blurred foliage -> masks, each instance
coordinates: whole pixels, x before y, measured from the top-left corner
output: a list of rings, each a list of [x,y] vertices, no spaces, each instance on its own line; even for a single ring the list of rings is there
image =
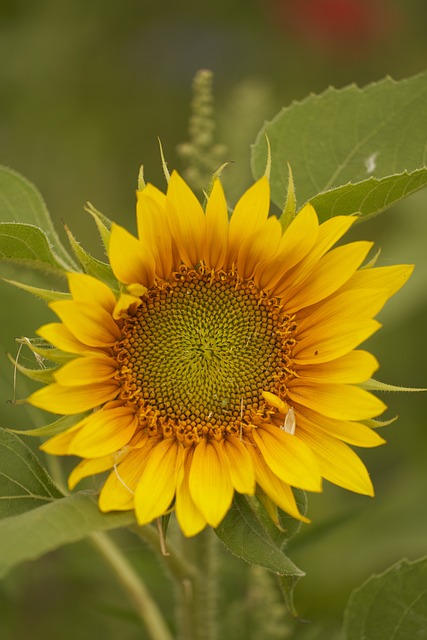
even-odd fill
[[[94,223],[82,210],[87,199],[108,216],[134,229],[135,191],[140,163],[145,165],[145,178],[161,187],[164,183],[156,138],[160,136],[169,167],[180,167],[175,147],[186,140],[192,77],[203,66],[213,71],[217,121],[216,142],[227,144],[229,165],[223,178],[232,203],[250,181],[250,147],[263,123],[284,105],[331,85],[342,87],[354,81],[361,85],[389,74],[399,79],[426,69],[427,53],[425,33],[427,6],[423,0],[248,0],[209,3],[124,0],[120,3],[42,0],[3,0],[0,4],[0,118],[1,162],[34,181],[46,200],[64,243],[63,220],[88,249],[102,255]],[[299,640],[332,640],[341,628],[343,608],[352,590],[375,571],[381,571],[405,555],[412,559],[426,554],[425,399],[424,395],[388,395],[389,415],[401,414],[398,422],[383,430],[388,443],[384,449],[360,452],[372,473],[377,496],[373,501],[327,485],[323,494],[309,496],[309,512],[314,524],[304,526],[289,550],[293,560],[309,574],[296,587],[296,604],[301,616],[312,621],[308,626],[295,623]],[[144,633],[116,583],[88,543],[78,543],[14,570],[0,585],[0,637],[5,640],[30,636],[35,640],[102,637],[106,640],[144,638]],[[423,191],[395,207],[392,212],[354,228],[348,238],[373,239],[384,248],[379,263],[416,262],[417,268],[409,283],[380,315],[385,328],[368,343],[381,362],[380,379],[396,384],[427,387],[425,332],[427,321],[426,279],[427,195]],[[4,351],[16,352],[14,336],[33,335],[36,328],[52,317],[42,301],[34,304],[28,314],[29,295],[2,283],[0,315]],[[245,607],[243,603],[230,604],[236,592],[256,599],[262,580],[230,555],[226,557],[221,592],[224,617],[233,618],[232,607]],[[172,618],[170,584],[148,552],[142,552],[131,533],[119,533],[120,544],[138,565],[164,611]],[[14,397],[12,364],[3,355],[0,370],[1,426],[40,426],[42,418],[27,415],[28,408],[7,403]],[[18,376],[16,397],[26,397],[30,383]],[[1,274],[13,279],[14,269],[3,269]],[[42,275],[32,284],[47,286]]]

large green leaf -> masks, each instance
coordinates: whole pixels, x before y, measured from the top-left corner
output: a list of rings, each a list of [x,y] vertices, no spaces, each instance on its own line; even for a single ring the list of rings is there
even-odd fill
[[[80,492],[70,496],[55,500],[36,509],[0,521],[0,577],[4,576],[13,567],[25,561],[37,559],[46,553],[67,544],[78,541],[98,531],[104,531],[136,523],[132,512],[104,514],[99,511],[96,497],[90,492]]]
[[[272,198],[281,208],[284,204],[288,180],[288,161],[292,169],[298,205],[313,200],[323,219],[342,213],[360,211],[365,215],[376,213],[427,184],[427,72],[399,82],[388,78],[361,89],[353,85],[340,90],[330,88],[320,95],[312,95],[301,102],[295,102],[280,112],[260,133],[253,148],[252,165],[255,177],[262,175],[266,166],[267,150],[266,132],[271,147],[272,161],[271,178]]]
[[[43,231],[46,237],[56,264],[66,270],[75,269],[74,263],[60,241],[58,237],[43,199],[34,185],[14,171],[5,167],[0,167],[0,222],[16,222],[37,227]]]
[[[350,598],[345,615],[344,627],[346,640],[427,640],[427,558],[413,562],[404,559],[382,574],[371,577],[362,586],[355,590]]]
[[[53,483],[35,455],[21,439],[13,433],[0,429],[0,518],[8,518],[38,507],[63,496]]]
[[[46,234],[38,227],[33,225],[20,223],[0,223],[0,261],[22,266],[29,267],[47,272],[51,272],[63,276],[65,268],[61,260],[53,253]]]

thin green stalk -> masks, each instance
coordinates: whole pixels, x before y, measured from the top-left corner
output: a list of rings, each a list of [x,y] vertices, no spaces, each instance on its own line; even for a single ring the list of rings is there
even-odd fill
[[[150,526],[136,526],[131,528],[138,536],[150,545],[161,557],[161,559],[171,578],[174,582],[175,589],[177,626],[179,630],[179,640],[196,640],[194,625],[194,594],[195,584],[198,579],[198,568],[186,560],[182,551],[177,550],[169,538],[166,545],[166,555],[163,549],[164,545],[157,530]],[[180,532],[176,532],[180,540],[182,536]]]
[[[102,533],[95,533],[90,536],[90,540],[105,559],[115,574],[134,605],[139,616],[145,625],[149,634],[150,640],[174,640],[170,632],[156,603],[151,596],[140,576],[135,570],[126,557],[107,535]]]
[[[154,550],[160,554],[164,563],[167,567],[171,575],[179,582],[193,580],[197,573],[195,567],[188,562],[172,545],[168,539],[167,545],[167,554],[162,552],[161,544],[159,535],[155,528],[151,526],[140,526],[136,525],[129,528],[143,540],[149,544]]]

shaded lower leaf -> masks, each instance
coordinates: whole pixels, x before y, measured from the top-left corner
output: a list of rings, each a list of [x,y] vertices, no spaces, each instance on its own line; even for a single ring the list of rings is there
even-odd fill
[[[305,574],[285,554],[282,549],[283,537],[279,536],[276,540],[271,537],[270,526],[266,527],[264,519],[258,517],[244,496],[236,494],[231,508],[224,519],[215,531],[228,550],[251,565],[264,567],[284,580],[280,582],[287,606],[292,614],[297,615],[293,603],[293,589],[297,580]]]
[[[17,435],[0,428],[0,518],[8,518],[39,507],[63,496],[54,484],[36,456],[26,444]]]
[[[344,626],[346,640],[415,640],[427,640],[427,557],[413,562],[404,559],[380,575],[373,576],[352,593],[345,613]]]
[[[96,496],[92,493],[86,492],[81,492],[56,500],[31,511],[0,521],[0,578],[14,567],[26,561],[36,559],[53,550],[67,544],[81,540],[93,533],[129,525],[135,523],[133,512],[106,514],[101,513],[98,508]]]
[[[297,534],[301,527],[302,522],[294,518],[280,509],[278,509],[278,513],[279,523],[281,527],[286,533],[286,542],[292,538]],[[293,492],[295,496],[296,503],[299,511],[302,515],[306,515],[308,506],[306,493],[301,489],[293,488]]]

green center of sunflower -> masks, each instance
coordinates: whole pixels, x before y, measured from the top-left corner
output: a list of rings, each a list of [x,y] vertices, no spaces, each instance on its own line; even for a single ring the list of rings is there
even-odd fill
[[[202,437],[210,436],[220,438],[229,433],[239,433],[255,414],[263,414],[265,407],[262,392],[269,391],[283,397],[286,391],[286,380],[290,373],[290,351],[294,343],[293,334],[296,324],[282,310],[278,300],[268,298],[256,288],[252,281],[240,282],[236,274],[221,272],[213,274],[183,268],[168,284],[154,287],[145,295],[135,314],[126,320],[122,330],[123,339],[117,345],[117,358],[121,366],[119,377],[122,383],[121,398],[138,406],[140,420],[151,435],[174,435],[187,445],[196,442]]]

